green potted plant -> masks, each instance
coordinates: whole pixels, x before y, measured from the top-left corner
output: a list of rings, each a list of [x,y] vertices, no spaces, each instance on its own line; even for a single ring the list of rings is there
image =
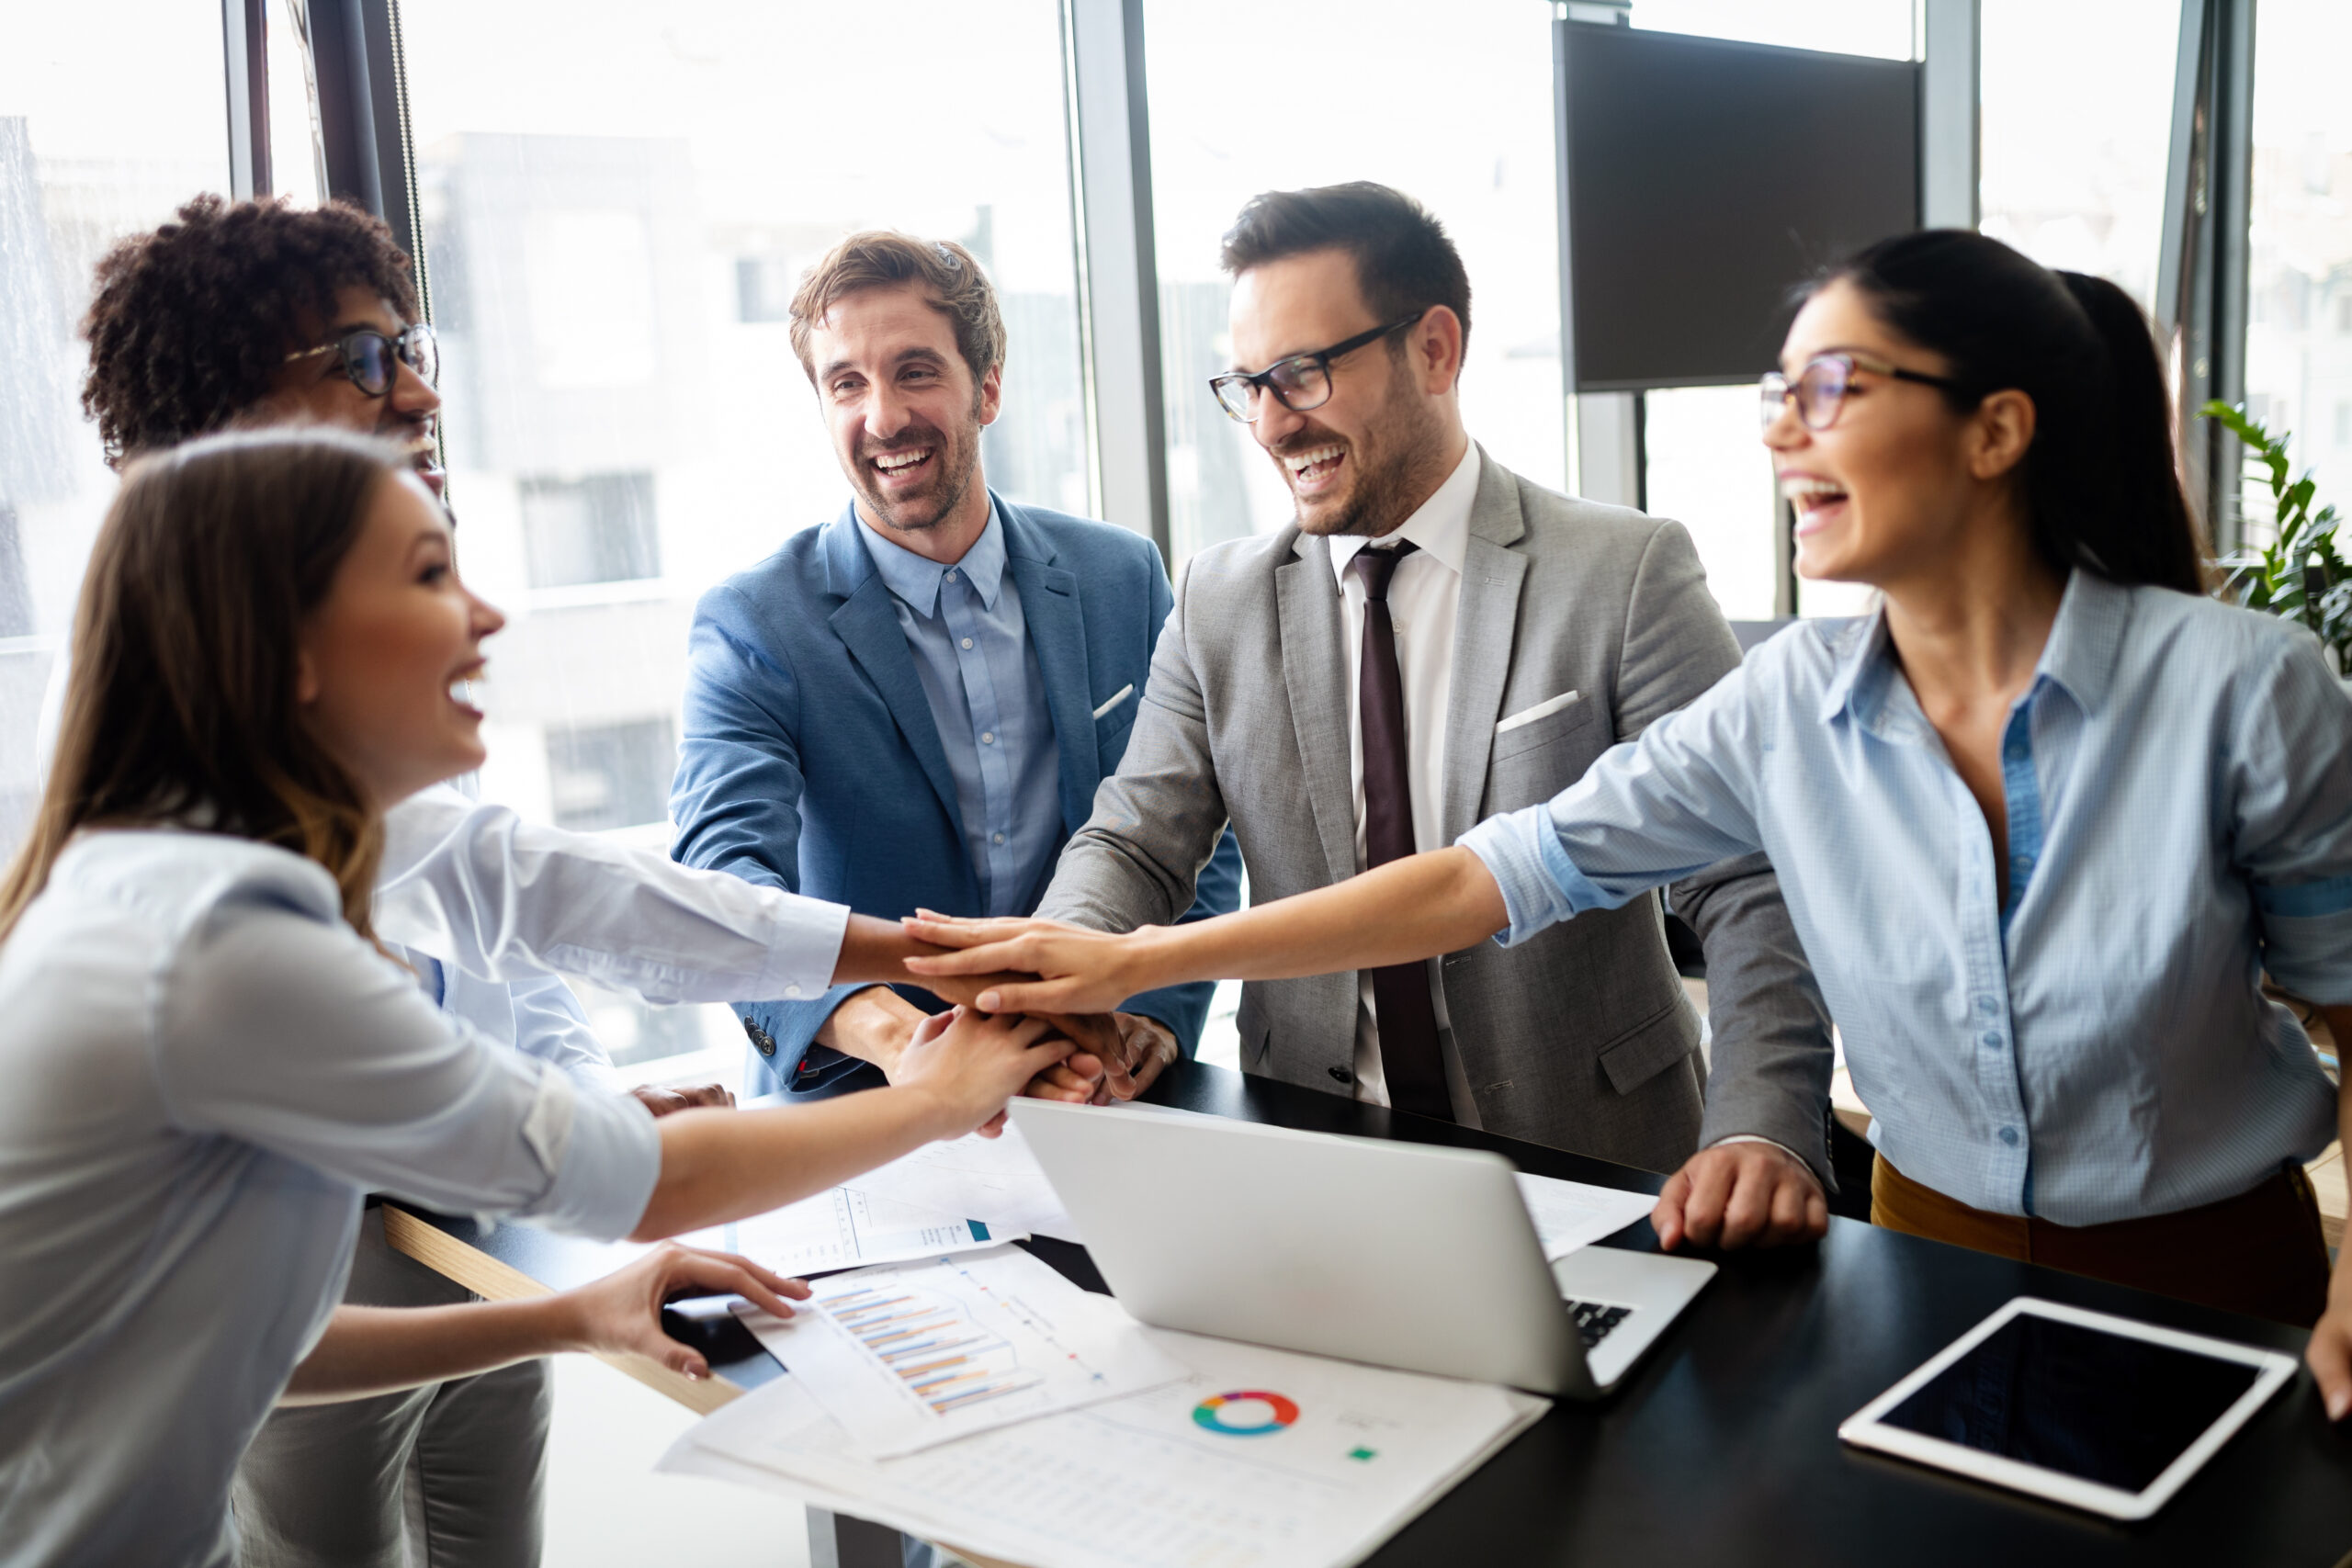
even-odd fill
[[[2337,547],[2336,534],[2342,520],[2333,503],[2312,510],[2316,484],[2310,471],[2291,482],[2286,432],[2275,435],[2240,407],[2211,400],[2199,412],[2233,433],[2266,470],[2275,506],[2276,540],[2258,550],[2244,549],[2222,559],[2225,592],[2243,606],[2300,620],[2322,640],[2340,675],[2352,675],[2352,569]]]

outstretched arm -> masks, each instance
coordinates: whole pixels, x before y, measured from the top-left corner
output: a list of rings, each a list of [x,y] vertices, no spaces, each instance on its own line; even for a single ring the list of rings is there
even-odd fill
[[[690,1378],[707,1377],[708,1363],[700,1354],[663,1334],[658,1315],[665,1302],[683,1296],[741,1293],[766,1311],[788,1317],[787,1298],[806,1299],[809,1289],[736,1255],[667,1245],[585,1288],[526,1300],[423,1308],[338,1307],[321,1340],[296,1370],[278,1403],[285,1406],[357,1399],[468,1376],[562,1350],[643,1354]]]
[[[1171,927],[1144,927],[1125,938],[1036,920],[949,921],[925,913],[905,923],[914,938],[964,951],[904,961],[928,982],[1018,970],[1039,976],[1035,981],[991,981],[975,999],[987,1011],[1095,1011],[1137,992],[1199,979],[1268,980],[1405,963],[1467,947],[1504,928],[1510,919],[1500,887],[1476,854],[1459,846],[1400,860],[1337,885],[1216,919]]]

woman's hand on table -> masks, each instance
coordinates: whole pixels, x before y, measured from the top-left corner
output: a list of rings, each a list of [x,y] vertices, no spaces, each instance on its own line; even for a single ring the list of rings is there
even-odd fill
[[[959,951],[905,960],[906,969],[931,981],[956,984],[976,976],[991,976],[993,981],[972,996],[975,1005],[989,1012],[1107,1013],[1129,997],[1154,987],[1142,975],[1137,933],[1117,936],[1036,918],[952,919],[923,910],[901,922],[908,934],[923,942]],[[1009,971],[1035,978],[1003,978]]]
[[[1663,1248],[1671,1251],[1687,1245],[1729,1249],[1813,1241],[1826,1234],[1828,1216],[1825,1191],[1805,1163],[1774,1144],[1753,1142],[1718,1144],[1696,1153],[1668,1180],[1653,1211],[1652,1223]]]
[[[707,1361],[699,1352],[669,1337],[661,1327],[660,1312],[668,1302],[690,1295],[739,1294],[776,1317],[792,1316],[790,1300],[806,1299],[811,1292],[806,1282],[779,1276],[742,1257],[664,1242],[615,1274],[560,1297],[570,1308],[574,1321],[570,1348],[589,1352],[641,1354],[688,1378],[699,1380],[710,1375]]]

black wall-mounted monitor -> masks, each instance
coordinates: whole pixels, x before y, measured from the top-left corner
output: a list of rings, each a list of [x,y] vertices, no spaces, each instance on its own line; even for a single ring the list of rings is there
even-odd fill
[[[1571,384],[1578,393],[1727,384],[1751,379],[1773,367],[1787,321],[1790,286],[1873,241],[1919,227],[1919,68],[1917,63],[1788,49],[1606,25],[1561,22],[1565,270]]]

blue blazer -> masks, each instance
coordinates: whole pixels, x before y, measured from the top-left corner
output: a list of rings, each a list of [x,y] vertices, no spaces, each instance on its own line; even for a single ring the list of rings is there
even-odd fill
[[[984,913],[965,842],[947,758],[885,586],[847,509],[830,525],[794,535],[771,558],[706,593],[691,627],[684,738],[671,797],[674,859],[893,919],[922,907],[952,914]],[[1098,784],[1116,772],[1143,697],[1153,649],[1173,603],[1165,570],[1150,541],[1109,525],[997,499],[1009,561],[1042,674],[1057,744],[1064,840],[1088,820]],[[754,1049],[746,1080],[749,1092],[835,1093],[880,1084],[879,1069],[810,1042],[854,985],[809,998],[735,1003]],[[1125,1005],[1170,1026],[1189,1057],[1196,1046],[1213,987],[1198,983],[1144,994]],[[1201,874],[1190,920],[1233,910],[1238,901],[1240,857],[1229,830]],[[928,1011],[944,1005],[927,992],[901,985],[899,992]]]

